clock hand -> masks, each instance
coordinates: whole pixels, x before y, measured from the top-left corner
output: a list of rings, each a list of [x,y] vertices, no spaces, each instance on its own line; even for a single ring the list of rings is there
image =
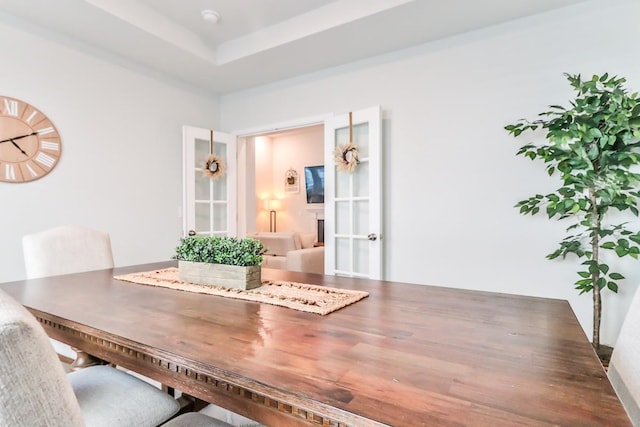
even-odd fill
[[[1,143],[12,141],[12,142],[16,140],[21,139],[39,134],[35,130],[34,132],[16,137],[0,140],[0,144]]]
[[[12,145],[13,145],[22,153],[26,156],[28,156],[28,155],[16,142],[12,139],[11,141]]]

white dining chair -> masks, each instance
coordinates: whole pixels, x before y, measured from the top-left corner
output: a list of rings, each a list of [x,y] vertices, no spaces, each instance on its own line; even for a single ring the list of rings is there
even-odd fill
[[[114,264],[109,233],[78,226],[59,226],[41,232],[25,235],[22,239],[24,259],[27,279],[113,268]],[[68,345],[52,339],[52,344],[62,360],[69,363],[76,359],[76,352]]]
[[[25,265],[27,278],[34,278],[113,268],[114,264],[109,233],[78,226],[59,226],[41,232],[25,235],[22,240]]]
[[[180,406],[175,399],[141,380],[110,366],[95,366],[67,374],[59,362],[42,326],[25,308],[0,289],[0,426],[7,427],[59,427],[89,426],[109,427],[158,426],[178,412]]]
[[[634,426],[640,426],[640,332],[640,292],[636,291],[620,332],[613,351],[607,373],[610,380],[615,390]]]

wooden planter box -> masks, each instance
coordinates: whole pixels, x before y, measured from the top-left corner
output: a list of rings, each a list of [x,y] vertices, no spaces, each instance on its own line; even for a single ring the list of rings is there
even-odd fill
[[[229,288],[246,290],[256,288],[261,286],[261,266],[248,266],[248,267],[184,261],[179,261],[179,280],[205,285],[214,285]]]

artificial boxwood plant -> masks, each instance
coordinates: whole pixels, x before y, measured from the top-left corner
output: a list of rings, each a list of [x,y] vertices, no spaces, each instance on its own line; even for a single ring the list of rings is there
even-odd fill
[[[637,172],[640,161],[640,103],[636,93],[629,94],[624,87],[625,78],[610,77],[607,73],[584,80],[578,75],[564,74],[576,93],[568,108],[553,104],[534,121],[521,120],[504,128],[515,138],[528,131],[537,141],[522,146],[516,154],[544,162],[547,174],[560,177],[560,187],[552,193],[535,195],[515,204],[521,213],[534,215],[544,209],[549,218],[573,220],[567,230],[568,234],[547,258],[554,259],[571,255],[582,261],[575,287],[581,294],[591,292],[593,297],[593,347],[600,353],[601,290],[617,292],[624,275],[611,269],[603,260],[603,251],[612,251],[619,257],[631,257],[637,259],[640,252],[640,233],[633,229],[637,222],[611,222],[614,212],[616,220],[637,217],[640,176]]]
[[[194,236],[181,239],[179,244],[175,249],[174,259],[186,261],[210,263],[240,266],[258,266],[262,261],[266,249],[260,241],[249,237],[240,239],[234,237],[218,236]]]

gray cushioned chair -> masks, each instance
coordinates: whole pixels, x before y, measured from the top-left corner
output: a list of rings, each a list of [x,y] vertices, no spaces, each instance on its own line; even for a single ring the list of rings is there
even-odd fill
[[[617,394],[631,419],[634,426],[640,426],[640,308],[640,291],[636,291],[613,351],[608,370],[608,376]]]
[[[27,278],[34,278],[113,268],[114,264],[109,234],[107,233],[79,226],[60,226],[36,233],[23,236],[23,252]],[[52,339],[51,342],[56,351],[67,362],[76,359],[76,354],[70,346]]]
[[[234,427],[233,425],[210,417],[200,413],[192,413],[194,412],[181,415],[166,423],[161,427]]]
[[[0,426],[7,427],[45,427],[106,426],[110,427],[125,426],[129,427],[156,426],[172,417],[179,409],[179,405],[175,399],[141,380],[114,368],[106,366],[90,367],[67,375],[59,362],[44,330],[35,318],[23,307],[0,289]]]

